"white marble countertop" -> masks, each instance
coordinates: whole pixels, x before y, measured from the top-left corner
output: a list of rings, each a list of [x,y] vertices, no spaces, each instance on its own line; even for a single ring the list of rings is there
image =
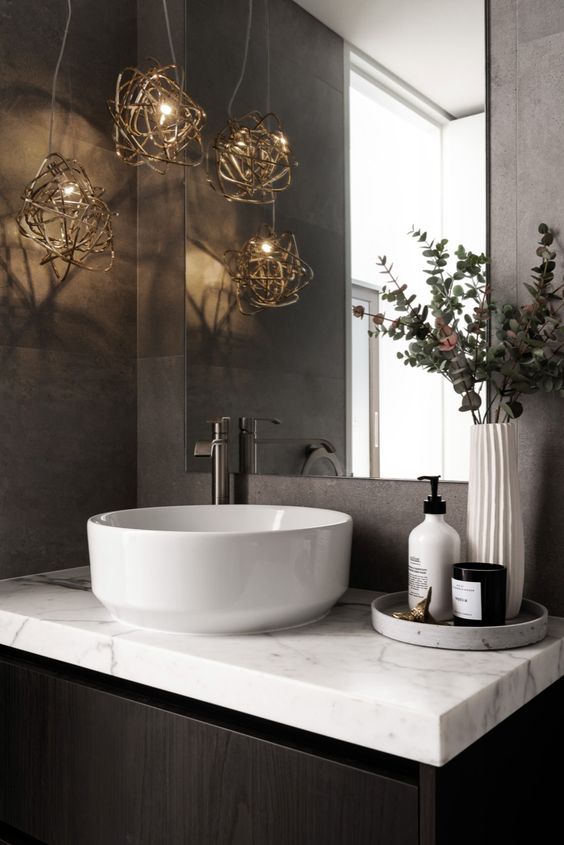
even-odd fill
[[[564,619],[550,618],[548,637],[540,644],[505,652],[462,652],[438,650],[402,644],[377,635],[371,627],[369,605],[376,593],[351,589],[324,620],[302,628],[269,634],[219,637],[170,634],[133,629],[113,620],[89,590],[89,569],[84,568],[0,581],[0,644],[186,696],[331,737],[433,765],[444,764],[564,674]]]

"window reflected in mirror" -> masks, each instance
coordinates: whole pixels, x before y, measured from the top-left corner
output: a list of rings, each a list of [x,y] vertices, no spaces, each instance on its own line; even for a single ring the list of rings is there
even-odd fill
[[[386,72],[351,51],[349,94],[349,157],[350,249],[353,306],[362,305],[368,314],[386,313],[387,319],[397,316],[391,307],[378,307],[378,293],[385,282],[375,257],[385,255],[394,262],[394,272],[423,303],[429,300],[419,245],[406,235],[413,226],[424,228],[435,240],[446,236],[453,251],[459,243],[471,244],[473,251],[484,252],[486,227],[485,112],[455,118],[409,86],[403,90],[396,77],[388,88]],[[357,319],[352,315],[350,363],[351,381],[350,442],[352,475],[361,477],[410,478],[429,471],[451,480],[467,480],[471,415],[458,412],[460,399],[441,375],[407,367],[397,354],[407,345],[384,337],[369,337],[370,318]]]

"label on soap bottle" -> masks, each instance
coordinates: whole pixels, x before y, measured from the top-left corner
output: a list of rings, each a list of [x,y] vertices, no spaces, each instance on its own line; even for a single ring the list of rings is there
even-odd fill
[[[452,591],[453,613],[457,617],[465,619],[480,621],[482,620],[481,582],[464,581],[452,578]]]
[[[416,603],[420,600],[426,597],[428,590],[428,574],[427,569],[423,564],[419,556],[411,554],[409,557],[408,578],[408,591],[410,600]]]

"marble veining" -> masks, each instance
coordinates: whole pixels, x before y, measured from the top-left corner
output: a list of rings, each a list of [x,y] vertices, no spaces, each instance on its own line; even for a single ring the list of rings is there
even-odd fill
[[[442,765],[564,674],[564,619],[550,618],[548,637],[541,643],[512,651],[494,652],[460,652],[423,648],[389,640],[373,631],[370,620],[370,603],[377,593],[351,589],[324,620],[300,628],[259,635],[195,636],[134,629],[112,619],[90,591],[87,567],[0,581],[0,644],[12,647],[357,744],[434,765]]]

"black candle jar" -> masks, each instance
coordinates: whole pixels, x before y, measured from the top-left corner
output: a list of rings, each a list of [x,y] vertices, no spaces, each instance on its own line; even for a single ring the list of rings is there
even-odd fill
[[[476,627],[485,626],[501,625],[505,624],[507,570],[503,565],[474,562],[464,562],[453,565],[452,589],[453,609],[453,621],[455,625]]]

